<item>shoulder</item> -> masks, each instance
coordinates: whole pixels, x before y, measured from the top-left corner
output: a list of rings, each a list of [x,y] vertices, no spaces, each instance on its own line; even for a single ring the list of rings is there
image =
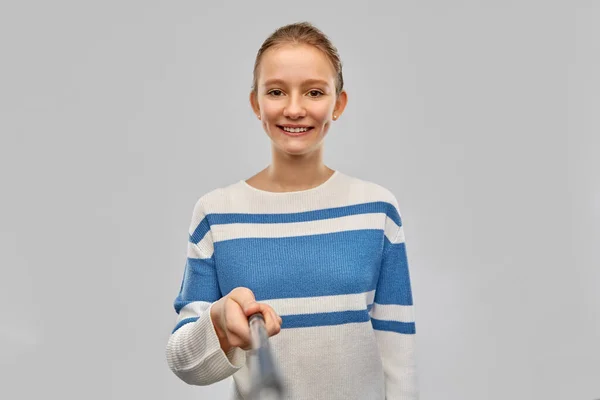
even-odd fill
[[[379,183],[374,181],[351,176],[345,176],[349,192],[348,195],[351,204],[368,204],[376,212],[385,213],[389,219],[398,226],[402,226],[402,218],[399,203],[396,196],[391,189]]]
[[[349,189],[353,197],[363,197],[365,202],[382,202],[387,203],[397,209],[399,208],[397,197],[392,190],[375,181],[365,179],[353,176],[347,175],[345,176]]]
[[[241,181],[239,181],[225,186],[213,188],[196,199],[193,208],[192,219],[190,227],[190,230],[193,230],[201,224],[211,214],[222,212],[230,207],[234,199],[239,197]]]
[[[223,200],[224,196],[225,198],[231,190],[230,186],[218,187],[211,190],[207,192],[198,198],[196,202],[196,206],[210,209],[213,204],[218,203]]]

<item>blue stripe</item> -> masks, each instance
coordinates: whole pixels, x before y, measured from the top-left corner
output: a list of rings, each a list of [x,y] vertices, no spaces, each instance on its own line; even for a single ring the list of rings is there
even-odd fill
[[[385,320],[371,319],[372,325],[375,330],[396,332],[406,334],[416,334],[415,322],[407,322],[391,321]]]
[[[283,321],[281,327],[282,329],[295,328],[337,325],[350,323],[365,322],[369,321],[370,318],[367,310],[361,310],[357,311],[345,311],[325,313],[294,315],[282,315],[281,317]]]
[[[384,254],[381,266],[380,274],[374,301],[381,304],[413,305],[411,286],[405,243],[392,244],[385,236]]]
[[[391,203],[379,201],[340,207],[302,212],[290,213],[262,214],[236,213],[213,213],[207,215],[209,225],[241,223],[254,223],[258,224],[302,222],[336,218],[345,216],[354,215],[376,213],[384,213],[394,221],[397,225],[401,226],[401,219],[395,207]]]
[[[200,301],[213,302],[222,297],[219,287],[214,259],[212,256],[210,259],[202,259],[188,258],[186,264],[185,271],[180,291],[174,302],[174,308],[178,314],[182,307],[193,301]]]
[[[363,293],[375,289],[378,272],[380,268],[384,234],[382,230],[368,229],[315,235],[275,238],[251,238],[227,240],[215,243],[215,254],[221,255],[218,260],[218,272],[222,293],[227,293],[239,286],[248,287],[253,291],[257,300],[266,299],[291,298]]]
[[[198,244],[204,237],[208,232],[210,228],[209,222],[206,217],[199,223],[192,235],[189,236],[189,241],[193,243]]]
[[[174,328],[171,333],[173,333],[179,329],[179,328],[188,323],[194,322],[200,318],[198,317],[189,317],[191,318],[186,318],[178,322]]]

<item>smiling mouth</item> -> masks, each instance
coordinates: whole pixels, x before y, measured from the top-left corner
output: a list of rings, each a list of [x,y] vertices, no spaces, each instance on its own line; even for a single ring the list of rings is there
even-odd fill
[[[299,128],[285,128],[281,125],[277,125],[278,128],[283,132],[288,135],[293,136],[300,136],[309,132],[313,129],[315,129],[313,127]]]

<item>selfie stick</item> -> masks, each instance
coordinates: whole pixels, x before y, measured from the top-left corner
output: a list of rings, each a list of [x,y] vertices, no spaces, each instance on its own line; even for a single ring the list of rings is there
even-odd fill
[[[263,316],[259,311],[248,318],[252,343],[252,349],[250,354],[253,359],[253,364],[251,365],[252,383],[251,389],[249,394],[251,400],[278,400],[282,399],[284,389],[282,380],[273,360],[271,349],[269,346],[268,337]]]

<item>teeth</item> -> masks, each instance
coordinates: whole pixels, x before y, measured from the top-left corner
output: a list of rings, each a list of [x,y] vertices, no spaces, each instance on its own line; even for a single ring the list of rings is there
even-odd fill
[[[291,133],[297,133],[304,132],[308,130],[308,128],[293,128],[283,127],[283,131],[284,130]]]

